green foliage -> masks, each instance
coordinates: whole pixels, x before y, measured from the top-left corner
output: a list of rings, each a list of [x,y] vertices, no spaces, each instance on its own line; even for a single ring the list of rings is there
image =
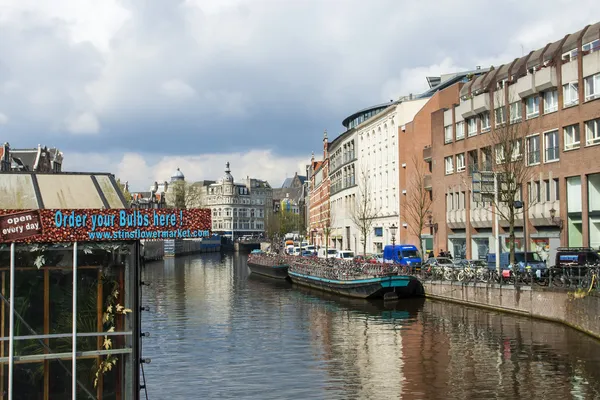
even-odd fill
[[[127,190],[126,191],[125,184],[120,182],[122,181],[119,179],[117,179],[117,183],[124,197],[128,204],[131,203],[132,199],[132,197],[131,193]]]
[[[305,228],[304,217],[300,214],[296,214],[290,211],[282,210],[277,213],[270,213],[267,218],[267,222],[266,226],[267,234],[271,237],[278,234],[283,236],[287,233],[298,231],[299,232],[304,232]]]

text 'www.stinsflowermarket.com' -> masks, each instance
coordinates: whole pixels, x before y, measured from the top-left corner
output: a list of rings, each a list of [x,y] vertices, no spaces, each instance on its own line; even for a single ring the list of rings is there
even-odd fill
[[[211,236],[210,235],[209,231],[203,230],[176,229],[172,230],[145,231],[139,229],[135,230],[120,230],[109,232],[88,232],[90,240],[107,239],[119,239],[123,240],[132,239],[168,239],[191,238],[198,238]]]

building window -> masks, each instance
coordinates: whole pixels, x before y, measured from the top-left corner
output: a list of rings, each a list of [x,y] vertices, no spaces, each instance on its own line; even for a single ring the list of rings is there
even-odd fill
[[[498,164],[502,164],[505,160],[505,154],[504,156],[505,151],[504,146],[501,144],[497,144],[495,147],[496,159],[496,163]]]
[[[586,141],[586,146],[593,145],[600,143],[600,118],[595,120],[585,121]]]
[[[572,106],[577,105],[579,100],[578,91],[578,82],[572,82],[567,84],[563,85],[563,104],[564,108]]]
[[[589,101],[600,97],[600,73],[584,78],[585,101]]]
[[[588,51],[592,52],[595,51],[600,50],[600,39],[595,39],[594,41],[587,43],[582,46],[582,50],[584,51]]]
[[[546,114],[554,112],[558,110],[558,91],[555,89],[548,91],[544,92],[544,114]]]
[[[567,215],[568,219],[567,223],[568,241],[568,246],[575,247],[579,247],[583,245],[582,208],[582,181],[580,176],[568,177],[566,181],[567,187],[567,199],[566,203],[567,207]]]
[[[469,118],[467,121],[468,125],[468,136],[473,136],[477,134],[477,120],[474,116],[473,118]]]
[[[491,129],[490,117],[490,113],[489,112],[485,112],[480,115],[481,127],[481,131],[482,133],[487,132]]]
[[[383,235],[383,228],[381,227],[378,227],[374,228],[374,235],[377,237],[382,237]]]
[[[521,121],[522,117],[522,111],[521,102],[515,102],[510,104],[510,122],[512,123],[516,123]]]
[[[548,162],[560,160],[559,159],[558,130],[553,130],[555,131],[548,132],[544,134],[545,150],[545,158],[544,162]]]
[[[547,202],[551,201],[551,193],[550,184],[550,180],[546,180],[544,181],[544,185],[545,201]]]
[[[577,58],[578,53],[578,49],[576,48],[574,49],[564,53],[562,56],[562,60],[564,60],[568,62],[573,61]]]
[[[464,125],[464,121],[461,121],[456,123],[456,140],[459,140],[464,139],[465,135]]]
[[[504,107],[500,107],[495,109],[495,126],[497,127],[504,123],[505,123],[506,112]]]
[[[450,126],[445,126],[445,143],[451,143],[453,140],[453,136],[452,125],[448,125]]]
[[[529,201],[531,203],[541,202],[540,184],[539,180],[534,182],[532,182],[528,183]]]
[[[528,119],[537,117],[539,114],[539,96],[535,95],[536,96],[531,96],[526,99],[526,118]]]
[[[466,169],[465,164],[465,157],[464,153],[461,153],[456,155],[456,168],[457,172],[461,172],[465,170]]]
[[[559,180],[560,179],[556,178],[554,180],[553,178],[554,188],[554,193],[555,197],[554,200],[559,201],[560,199],[559,184]]]
[[[453,162],[453,157],[451,156],[447,157],[445,157],[445,173],[448,174],[452,174],[454,169]]]
[[[536,136],[531,136],[526,139],[527,151],[527,165],[534,165],[540,163],[540,139],[539,135],[534,135]]]
[[[580,137],[579,124],[574,124],[564,128],[564,138],[565,142],[564,149],[565,151],[580,148]]]

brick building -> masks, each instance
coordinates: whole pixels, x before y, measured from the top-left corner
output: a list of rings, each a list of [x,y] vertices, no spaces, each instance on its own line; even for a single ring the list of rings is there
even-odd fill
[[[313,154],[308,171],[308,178],[310,182],[309,193],[309,221],[308,232],[311,242],[316,245],[325,246],[325,234],[323,230],[326,228],[331,228],[329,216],[330,210],[330,205],[329,200],[330,192],[328,140],[327,131],[325,131],[323,141],[323,160],[316,161]],[[331,237],[329,245],[331,246]]]
[[[523,160],[530,172],[527,183],[520,189],[526,212],[528,247],[552,263],[554,252],[559,245],[600,247],[600,120],[600,23],[596,23],[472,79],[461,87],[457,97],[455,86],[438,95],[455,99],[454,105],[440,104],[440,108],[431,114],[431,148],[423,149],[424,159],[430,163],[433,196],[432,221],[436,225],[434,243],[435,249],[449,249],[455,257],[482,258],[489,252],[495,252],[492,206],[472,194],[471,174],[480,170],[492,170],[504,162],[491,138],[497,130],[513,125],[520,130],[520,146],[515,151],[513,160]],[[523,214],[517,216],[516,241],[517,252],[524,249]],[[501,250],[508,251],[508,222],[500,220]]]
[[[431,190],[431,164],[428,163],[430,154],[428,154],[425,160],[421,156],[425,147],[427,153],[431,152],[431,139],[432,113],[442,108],[448,108],[458,101],[460,88],[469,80],[485,74],[488,70],[478,67],[474,70],[442,75],[441,77],[427,77],[431,89],[419,96],[429,100],[416,112],[411,121],[398,127],[398,144],[397,149],[400,162],[399,175],[399,190],[400,228],[396,239],[398,243],[418,245],[418,225],[409,209],[415,200],[412,195],[415,191],[416,179],[418,174],[424,174],[426,179],[425,187],[429,192],[429,198],[433,200]],[[433,250],[433,229],[427,226],[421,231],[424,251]]]
[[[447,88],[436,93],[415,116],[412,121],[406,124],[399,134],[399,160],[401,160],[401,167],[399,171],[399,184],[402,192],[412,190],[414,176],[417,172],[416,167],[426,168],[420,171],[428,173],[426,187],[431,190],[431,167],[429,155],[431,151],[431,139],[432,113],[438,109],[450,107],[458,100],[460,88],[465,84],[459,82]],[[412,228],[414,222],[409,213],[406,204],[401,204],[400,213],[401,228],[398,232],[398,243],[419,245],[417,232]],[[433,232],[427,227],[423,230],[422,237],[424,251],[433,250]],[[426,147],[427,157],[423,161],[421,155]],[[427,165],[415,166],[419,161]]]

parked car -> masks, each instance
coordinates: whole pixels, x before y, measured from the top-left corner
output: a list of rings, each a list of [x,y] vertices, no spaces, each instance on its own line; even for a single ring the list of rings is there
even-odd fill
[[[318,250],[317,255],[318,258],[336,258],[337,256],[338,250],[334,248],[330,248],[326,249],[323,247]]]
[[[366,254],[368,255],[358,255],[354,257],[354,261],[358,263],[373,263],[373,264],[377,263],[377,260],[375,256],[371,254]]]
[[[558,247],[555,260],[555,267],[561,267],[573,265],[600,265],[600,255],[598,255],[597,251],[591,248],[581,247]]]
[[[537,252],[527,252],[527,265],[534,271],[547,269],[546,264],[539,256]],[[509,269],[510,257],[510,252],[505,252],[500,254],[500,267],[503,271]],[[524,272],[526,268],[525,261],[525,252],[515,252],[515,261],[519,266],[521,272]],[[496,269],[496,253],[489,253],[487,259],[488,268],[493,270]]]
[[[337,259],[347,260],[351,260],[354,259],[354,252],[346,250],[338,250],[336,256]]]

